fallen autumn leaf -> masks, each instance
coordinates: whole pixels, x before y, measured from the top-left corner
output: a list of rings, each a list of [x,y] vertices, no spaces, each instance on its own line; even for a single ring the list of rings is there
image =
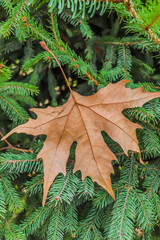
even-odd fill
[[[43,109],[34,108],[30,110],[37,114],[37,119],[31,119],[26,123],[17,127],[8,133],[3,139],[5,139],[12,134],[16,132],[30,134],[35,136],[45,134],[47,137],[43,147],[37,157],[43,159],[44,167],[44,184],[43,205],[45,204],[48,192],[51,185],[58,173],[66,174],[66,163],[68,159],[71,146],[73,142],[77,142],[76,155],[74,171],[80,170],[82,173],[82,179],[84,180],[86,176],[89,176],[100,185],[105,188],[115,200],[115,196],[111,184],[110,174],[113,173],[111,161],[116,158],[104,141],[101,132],[104,131],[114,140],[120,145],[126,154],[130,150],[140,152],[136,135],[136,128],[143,128],[138,124],[134,123],[127,119],[121,112],[126,108],[140,107],[146,102],[154,98],[160,97],[160,92],[143,92],[143,88],[132,89],[124,87],[129,80],[123,80],[114,84],[110,83],[107,87],[101,89],[95,94],[91,96],[82,96],[72,90],[69,100],[62,106],[54,108],[50,107]]]

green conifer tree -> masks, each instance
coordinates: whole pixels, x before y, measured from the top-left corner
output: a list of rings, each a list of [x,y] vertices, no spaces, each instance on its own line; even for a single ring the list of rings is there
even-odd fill
[[[48,47],[55,55],[65,72],[72,89],[83,95],[90,95],[112,82],[117,82],[123,79],[130,79],[129,87],[134,88],[143,86],[145,91],[160,91],[159,53],[160,49],[160,2],[156,0],[36,0],[0,0],[0,89],[0,133],[2,137],[9,131],[17,125],[26,122],[30,116],[33,118],[37,117],[28,109],[37,105],[41,107],[62,105],[68,100],[69,92],[55,58],[40,46],[40,41],[45,41]],[[120,146],[109,137],[106,133],[102,133],[104,140],[117,157],[119,162],[113,161],[115,174],[111,176],[112,184],[116,197],[116,203],[107,192],[89,177],[82,181],[80,171],[73,173],[76,143],[72,145],[66,169],[66,176],[60,173],[56,178],[50,188],[46,204],[42,207],[43,181],[43,166],[42,159],[37,159],[37,155],[43,145],[46,136],[34,137],[23,134],[14,134],[9,139],[0,142],[0,240],[40,240],[72,240],[98,240],[102,239],[111,240],[151,240],[160,239],[160,119],[160,99],[153,99],[142,107],[124,110],[123,114],[132,121],[141,124],[144,129],[138,129],[137,132],[142,158],[147,164],[141,164],[137,153],[131,152],[126,156]]]

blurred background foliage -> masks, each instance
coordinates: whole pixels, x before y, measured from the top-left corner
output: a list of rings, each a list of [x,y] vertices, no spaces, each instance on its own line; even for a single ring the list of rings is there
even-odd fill
[[[0,135],[4,135],[13,127],[28,120],[29,116],[36,117],[28,108],[37,107],[58,106],[65,103],[69,96],[69,91],[66,85],[61,72],[55,61],[48,53],[43,51],[39,43],[42,40],[48,40],[62,65],[72,89],[83,95],[91,95],[110,82],[116,82],[122,79],[131,79],[130,87],[134,88],[142,86],[149,91],[160,91],[160,81],[159,46],[149,37],[142,33],[139,23],[132,20],[133,24],[125,11],[124,6],[120,4],[110,5],[102,12],[103,6],[87,13],[89,8],[80,12],[67,6],[53,6],[54,1],[29,1],[25,9],[19,8],[25,1],[20,2],[16,1],[0,1],[0,17],[1,21],[0,34]],[[36,160],[36,155],[43,145],[46,136],[34,137],[28,136],[24,134],[14,135],[9,138],[9,142],[0,142],[1,179],[0,183],[3,193],[0,199],[0,216],[3,220],[0,229],[0,239],[4,240],[17,239],[59,239],[114,239],[159,239],[160,199],[159,186],[160,182],[159,149],[160,144],[159,133],[160,104],[158,99],[148,102],[143,108],[128,109],[124,111],[125,116],[132,120],[140,123],[145,129],[137,131],[143,158],[150,163],[143,166],[137,162],[138,157],[135,153],[134,159],[126,157],[120,147],[106,134],[102,135],[106,142],[118,158],[119,163],[113,162],[116,176],[112,176],[113,184],[118,200],[115,204],[106,191],[88,178],[82,183],[80,173],[72,174],[73,162],[69,160],[67,170],[67,176],[59,174],[50,190],[47,205],[41,208],[43,179],[43,168],[41,160]],[[122,218],[126,194],[125,190],[121,192],[118,188],[130,184],[128,175],[128,171],[133,172],[132,187],[141,192],[139,194],[143,206],[139,206],[135,196],[129,195],[128,209],[134,208],[133,203],[143,212],[136,212],[140,219],[136,216],[136,221],[134,225],[130,222],[124,228],[124,234],[120,238],[113,236],[117,233],[114,228]],[[158,1],[136,1],[135,6],[147,26],[158,13]],[[70,159],[74,159],[75,144],[72,145]],[[160,23],[158,19],[153,30],[159,35],[158,27]],[[129,209],[125,211],[126,217],[124,221],[129,222]],[[146,200],[146,195],[151,191],[151,199]],[[69,214],[72,210],[73,207],[73,217],[69,220]],[[20,15],[16,16],[17,9],[20,9]],[[61,190],[65,185],[65,191],[60,195]],[[131,171],[132,160],[135,167]],[[92,79],[96,79],[97,85],[93,83]],[[113,227],[109,226],[112,218]],[[66,228],[69,223],[72,229]],[[65,233],[63,227],[66,220]],[[144,212],[149,215],[146,219]],[[53,232],[57,226],[57,233]],[[147,227],[146,220],[150,221]],[[153,210],[156,201],[157,205]],[[41,214],[41,218],[36,217]],[[141,208],[145,208],[145,212]]]

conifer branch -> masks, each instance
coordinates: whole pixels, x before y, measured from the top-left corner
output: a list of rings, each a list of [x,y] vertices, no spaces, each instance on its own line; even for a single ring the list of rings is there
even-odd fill
[[[100,210],[99,208],[96,214],[91,222],[89,222],[89,227],[86,233],[86,236],[88,234],[90,230],[94,225],[94,223],[96,220],[100,211]],[[88,226],[88,222],[85,223],[77,229],[75,233],[79,231],[81,229],[83,229],[87,224]]]
[[[8,229],[12,236],[15,240],[19,240],[13,232],[9,225],[8,221],[7,220],[6,218],[5,221],[5,222]]]
[[[26,24],[26,26],[27,26],[38,36],[42,39],[49,43],[50,44],[52,44],[50,45],[54,47],[54,48],[58,47],[54,42],[49,39],[51,38],[49,38],[43,34],[39,31],[27,21],[27,18],[26,17],[22,19]]]
[[[14,203],[15,206],[18,207],[17,203],[11,193],[3,177],[1,175],[0,179],[1,178],[4,185],[7,191],[11,198]]]
[[[13,108],[14,110],[20,117],[25,123],[26,121],[26,120],[22,115],[13,105],[14,104],[10,104],[12,103],[10,102],[6,99],[4,97],[3,98],[1,94],[0,98]]]
[[[159,131],[160,131],[160,128],[148,122],[149,125],[153,128]]]
[[[69,228],[71,233],[72,231],[72,224],[73,212],[73,208],[72,210],[73,207],[71,203],[70,212],[70,221]]]
[[[17,159],[11,160],[7,159],[6,162],[11,163],[24,162],[39,162],[43,160],[37,159]]]
[[[123,239],[122,235],[123,236],[122,228],[123,230],[123,223],[125,215],[126,208],[128,201],[129,193],[131,189],[131,181],[132,177],[133,165],[133,160],[134,162],[133,155],[133,151],[131,154],[131,164],[129,172],[129,180],[127,188],[127,191],[124,204],[123,209],[123,211],[121,219],[120,228],[120,233],[119,238],[122,239]]]
[[[100,86],[100,82],[99,84],[87,71],[85,74],[91,81],[93,81],[96,86]]]
[[[49,39],[44,35],[42,34],[38,31],[28,22],[26,18],[22,20],[25,21],[28,27],[30,27],[33,32],[36,32],[34,33],[42,38],[40,39],[43,39],[54,47],[56,49],[57,47],[60,51],[65,52],[70,56],[73,62],[76,62],[75,56],[74,58],[71,54],[71,52],[70,52],[65,49],[64,48],[64,47],[60,45],[56,45],[54,42]],[[93,76],[92,76],[87,72],[86,71],[85,76],[86,76],[90,79],[89,80],[93,81],[96,86],[97,86],[101,85],[97,82],[98,81],[94,79]],[[74,65],[76,66],[75,68],[76,70],[78,66],[79,67],[78,65]]]
[[[135,42],[137,41],[133,42],[112,42],[108,41],[108,43],[106,40],[104,43],[103,41],[104,44],[111,45],[134,45],[138,44],[143,43],[143,41],[139,41]],[[102,42],[99,41],[99,43],[103,44],[102,43]]]
[[[22,4],[13,18],[12,21],[9,26],[4,33],[4,36],[8,36],[8,32],[10,29],[16,18],[26,4],[27,4],[28,0],[26,0],[26,1],[22,3]]]
[[[9,3],[5,0],[3,0],[10,11],[12,8],[10,5],[12,5],[10,1]]]
[[[66,179],[60,192],[58,195],[58,196],[55,197],[61,198],[61,196],[66,186],[69,179],[72,168],[69,170],[69,171]]]
[[[132,173],[133,167],[133,163],[134,159],[133,158],[134,154],[135,153],[131,152],[131,163],[129,175],[129,182],[128,186],[130,189],[131,183]]]
[[[104,69],[107,70],[108,70],[108,68],[112,60],[113,54],[113,46],[111,46],[111,51],[110,58],[108,60],[107,64],[106,64]]]
[[[41,179],[29,187],[32,188],[33,188],[40,183],[43,183],[44,181],[43,177],[42,179]],[[28,190],[29,190],[29,189],[28,188]]]
[[[148,33],[148,34],[152,39],[154,42],[160,46],[160,40],[150,28],[149,29],[145,29],[146,33]]]
[[[143,210],[145,214],[145,216],[147,220],[148,225],[150,225],[149,221],[146,210],[145,209],[144,205],[138,195],[136,191],[132,188],[132,190],[136,196],[139,202],[140,203]]]
[[[128,79],[128,76],[125,68],[123,67],[122,69],[124,73],[125,77],[125,79]]]
[[[152,146],[154,152],[156,148],[154,142],[152,134],[149,128],[148,131],[148,132],[150,136],[150,139],[152,143],[153,148]]]
[[[158,214],[159,216],[160,212],[159,204],[156,197],[155,193],[153,191],[153,196],[156,206],[157,211],[158,209],[159,214]]]
[[[29,225],[30,225],[43,214],[45,213],[43,212],[45,212],[54,206],[54,204],[49,205],[48,207],[42,208],[44,209],[40,212],[32,219],[25,224],[23,226],[20,230],[20,231],[24,231],[28,226]]]
[[[60,43],[57,35],[56,30],[55,24],[53,16],[53,10],[51,13],[51,18],[52,30],[54,34],[55,39],[58,45],[60,45]]]
[[[120,232],[119,239],[123,240],[121,239],[123,239],[122,235],[123,237],[123,232],[122,231],[123,227],[123,223],[125,214],[126,208],[128,202],[128,198],[130,190],[130,187],[127,187],[127,191],[125,201],[124,203],[122,216],[120,224]]]
[[[148,200],[153,189],[153,186],[156,180],[160,175],[160,170],[159,170],[154,178],[149,190],[148,195],[147,199],[148,197]]]
[[[52,239],[55,240],[56,240],[56,235],[58,227],[58,222],[59,224],[58,218],[59,220],[60,210],[61,204],[59,201],[58,207],[58,211],[56,220],[56,224],[54,230],[54,235]]]
[[[126,56],[124,44],[123,47],[123,60],[124,70],[125,68]]]
[[[122,0],[107,0],[108,2],[112,2],[116,4],[121,3],[124,1]],[[106,2],[106,0],[96,0],[96,2]],[[93,0],[88,0],[91,1],[95,1]]]
[[[32,87],[28,84],[24,84],[18,83],[11,82],[4,84],[1,86],[0,87],[0,91],[2,88],[3,92],[4,90],[9,92],[9,91],[13,90],[14,91],[20,92],[24,90],[25,92],[29,92],[32,96],[32,94],[37,94],[38,92],[37,88],[32,86]]]
[[[160,18],[160,11],[158,14],[152,21],[146,28],[147,29],[151,28],[154,23]]]
[[[87,28],[83,22],[82,20],[81,20],[77,17],[73,18],[76,19],[79,24],[80,24],[81,26],[82,24],[85,29],[87,33],[88,33],[88,29]],[[63,10],[62,13],[64,13],[70,17],[72,18],[72,15],[69,13]],[[88,35],[89,35],[90,34],[88,34]]]
[[[151,38],[154,42],[160,46],[160,40],[152,30],[151,28],[147,26],[148,27],[145,27],[144,22],[139,16],[134,8],[134,4],[130,2],[132,1],[128,0],[122,0],[125,6],[128,10],[129,11],[130,11],[135,19],[136,20],[138,19],[141,23],[142,21],[142,25],[144,30]],[[158,17],[159,19],[159,16]]]

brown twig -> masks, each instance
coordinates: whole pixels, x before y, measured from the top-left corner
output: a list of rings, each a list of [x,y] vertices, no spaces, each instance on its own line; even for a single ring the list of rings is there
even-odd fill
[[[12,145],[5,139],[4,141],[6,142],[8,146],[12,147]],[[1,131],[0,134],[2,137],[3,139],[4,136]]]
[[[87,71],[85,74],[90,80],[94,82],[95,85],[99,86],[100,85]]]
[[[104,44],[109,45],[107,44],[114,45],[133,45],[143,43],[143,41],[131,42],[103,42],[99,41],[100,44]]]
[[[54,22],[53,16],[53,12],[51,12],[51,20],[52,26],[52,30],[54,34],[55,39],[58,45],[60,45],[60,43],[56,33]]]
[[[6,146],[8,147],[4,147],[0,149],[0,151],[7,149],[11,149],[23,152],[28,152],[33,153],[33,150],[32,149],[28,149],[27,151],[27,149],[17,148],[13,146]]]
[[[159,17],[160,19],[160,11],[159,13],[152,21],[146,28],[147,29],[151,28],[154,23],[158,20]]]
[[[23,149],[12,146],[13,145],[9,143],[9,140],[8,142],[5,138],[4,140],[7,144],[9,146],[1,148],[0,151],[7,149],[13,149],[18,151],[27,152],[33,153],[33,150],[32,149],[28,149],[27,151],[27,149]],[[2,137],[3,139],[4,136],[1,131],[0,134]]]
[[[11,163],[24,162],[39,162],[42,160],[40,159],[23,159],[25,160],[21,159],[15,160],[16,159],[12,160],[7,159],[5,162]]]
[[[140,18],[134,8],[134,4],[129,1],[131,0],[123,0],[123,2],[125,6],[132,14],[135,19]]]

